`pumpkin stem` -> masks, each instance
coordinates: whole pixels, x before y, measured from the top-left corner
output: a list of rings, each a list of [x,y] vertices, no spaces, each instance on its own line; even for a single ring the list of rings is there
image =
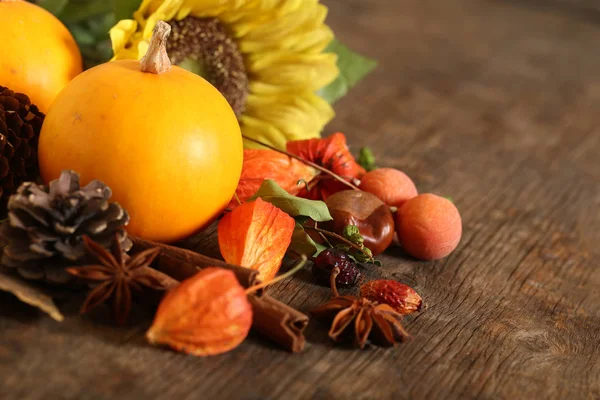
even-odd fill
[[[141,61],[141,66],[140,71],[149,73],[158,74],[170,71],[172,65],[168,56],[166,49],[167,40],[171,31],[170,25],[163,21],[157,21],[152,37],[151,36],[149,47],[145,55]]]

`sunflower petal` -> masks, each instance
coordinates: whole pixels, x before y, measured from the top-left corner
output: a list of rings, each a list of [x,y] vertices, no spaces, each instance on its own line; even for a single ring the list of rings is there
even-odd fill
[[[253,55],[247,58],[247,67],[250,73],[256,79],[250,82],[250,91],[258,93],[276,93],[292,90],[313,92],[331,83],[340,73],[336,65],[337,56],[331,53],[313,54],[286,54],[281,52],[261,55]]]
[[[277,128],[268,122],[246,115],[242,115],[240,124],[243,135],[280,148],[284,148],[287,141],[285,135]],[[244,148],[263,148],[265,147],[244,140]]]
[[[304,0],[304,4],[300,7],[293,7],[289,9],[281,8],[277,11],[269,24],[261,24],[256,26],[245,35],[243,39],[255,40],[260,39],[264,41],[268,41],[277,40],[276,37],[287,37],[301,31],[312,30],[316,26],[323,24],[327,11],[326,6],[318,6],[316,0]],[[297,4],[289,4],[293,6]]]
[[[114,27],[110,29],[109,33],[112,44],[113,53],[120,56],[126,58],[130,55],[125,53],[126,47],[128,42],[136,31],[138,26],[137,22],[134,20],[120,20]]]
[[[265,96],[249,98],[247,104],[246,113],[260,121],[270,121],[271,124],[284,134],[288,140],[300,140],[310,137],[316,137],[326,123],[328,123],[334,116],[333,108],[323,100],[311,93],[305,93],[298,96],[278,99],[275,101],[269,101],[269,97]]]
[[[274,50],[283,50],[296,52],[315,53],[319,53],[325,49],[333,39],[334,35],[332,30],[326,26],[321,26],[311,30],[287,37],[282,38],[278,41],[269,41],[244,39],[239,41],[239,48],[241,52],[246,54],[261,53]]]

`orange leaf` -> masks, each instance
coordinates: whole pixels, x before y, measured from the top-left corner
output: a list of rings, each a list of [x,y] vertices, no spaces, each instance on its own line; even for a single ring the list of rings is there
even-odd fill
[[[252,323],[252,309],[245,290],[240,284],[232,271],[214,267],[209,267],[183,282],[168,293],[160,303],[153,324],[145,335],[151,343],[165,344],[178,351],[199,356],[215,355],[229,351],[241,344],[247,336]]]
[[[241,202],[245,201],[254,195],[265,179],[271,179],[277,182],[284,190],[293,195],[298,194],[304,187],[303,183],[297,184],[301,180],[309,182],[317,175],[318,171],[311,167],[303,163],[284,154],[268,149],[245,149],[242,173],[236,190],[236,194]],[[239,204],[235,198],[229,203],[229,208],[235,208]]]
[[[227,262],[260,271],[259,277],[264,281],[270,281],[277,273],[281,265],[283,257],[290,244],[295,225],[295,220],[287,214],[273,205],[259,198],[255,201],[242,204],[222,218],[218,226],[218,238],[221,254]]]
[[[295,141],[291,141],[287,143],[287,151],[330,170],[345,179],[351,181],[356,178],[360,178],[367,172],[356,161],[348,148],[345,135],[339,132],[333,134],[326,138],[320,139],[311,139]],[[333,194],[339,191],[348,189],[345,185],[328,177],[323,179],[312,185],[310,191],[303,189],[299,192],[298,196],[319,200],[325,200]]]

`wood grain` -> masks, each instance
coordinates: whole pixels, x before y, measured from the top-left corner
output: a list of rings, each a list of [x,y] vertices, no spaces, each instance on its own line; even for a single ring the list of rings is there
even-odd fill
[[[336,105],[337,117],[327,131],[345,131],[354,150],[367,144],[379,155],[378,164],[400,168],[413,177],[420,191],[451,196],[463,215],[464,235],[458,250],[444,261],[417,263],[395,246],[382,258],[385,266],[367,271],[367,276],[393,278],[414,286],[427,302],[427,309],[405,324],[416,339],[395,349],[370,348],[362,352],[330,345],[324,328],[313,321],[307,330],[308,348],[301,355],[291,355],[254,336],[235,351],[219,357],[199,359],[148,346],[142,338],[152,315],[141,313],[126,329],[112,327],[103,310],[90,318],[76,317],[77,303],[60,304],[67,321],[58,324],[5,294],[0,294],[0,397],[13,399],[169,399],[422,399],[489,398],[600,399],[600,137],[600,19],[597,3],[591,0],[453,0],[329,0],[329,22],[342,40],[350,46],[379,60],[380,68]],[[328,290],[314,285],[308,270],[274,288],[273,296],[304,311],[328,299]]]

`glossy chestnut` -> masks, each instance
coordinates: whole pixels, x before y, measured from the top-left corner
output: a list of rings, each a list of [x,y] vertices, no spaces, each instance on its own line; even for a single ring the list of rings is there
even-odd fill
[[[371,250],[374,256],[378,255],[387,249],[393,240],[394,232],[394,219],[389,207],[376,196],[368,192],[351,190],[335,193],[325,201],[333,218],[333,220],[321,224],[323,228],[337,233],[341,235],[345,226],[350,225],[356,225],[364,239],[364,245]]]

